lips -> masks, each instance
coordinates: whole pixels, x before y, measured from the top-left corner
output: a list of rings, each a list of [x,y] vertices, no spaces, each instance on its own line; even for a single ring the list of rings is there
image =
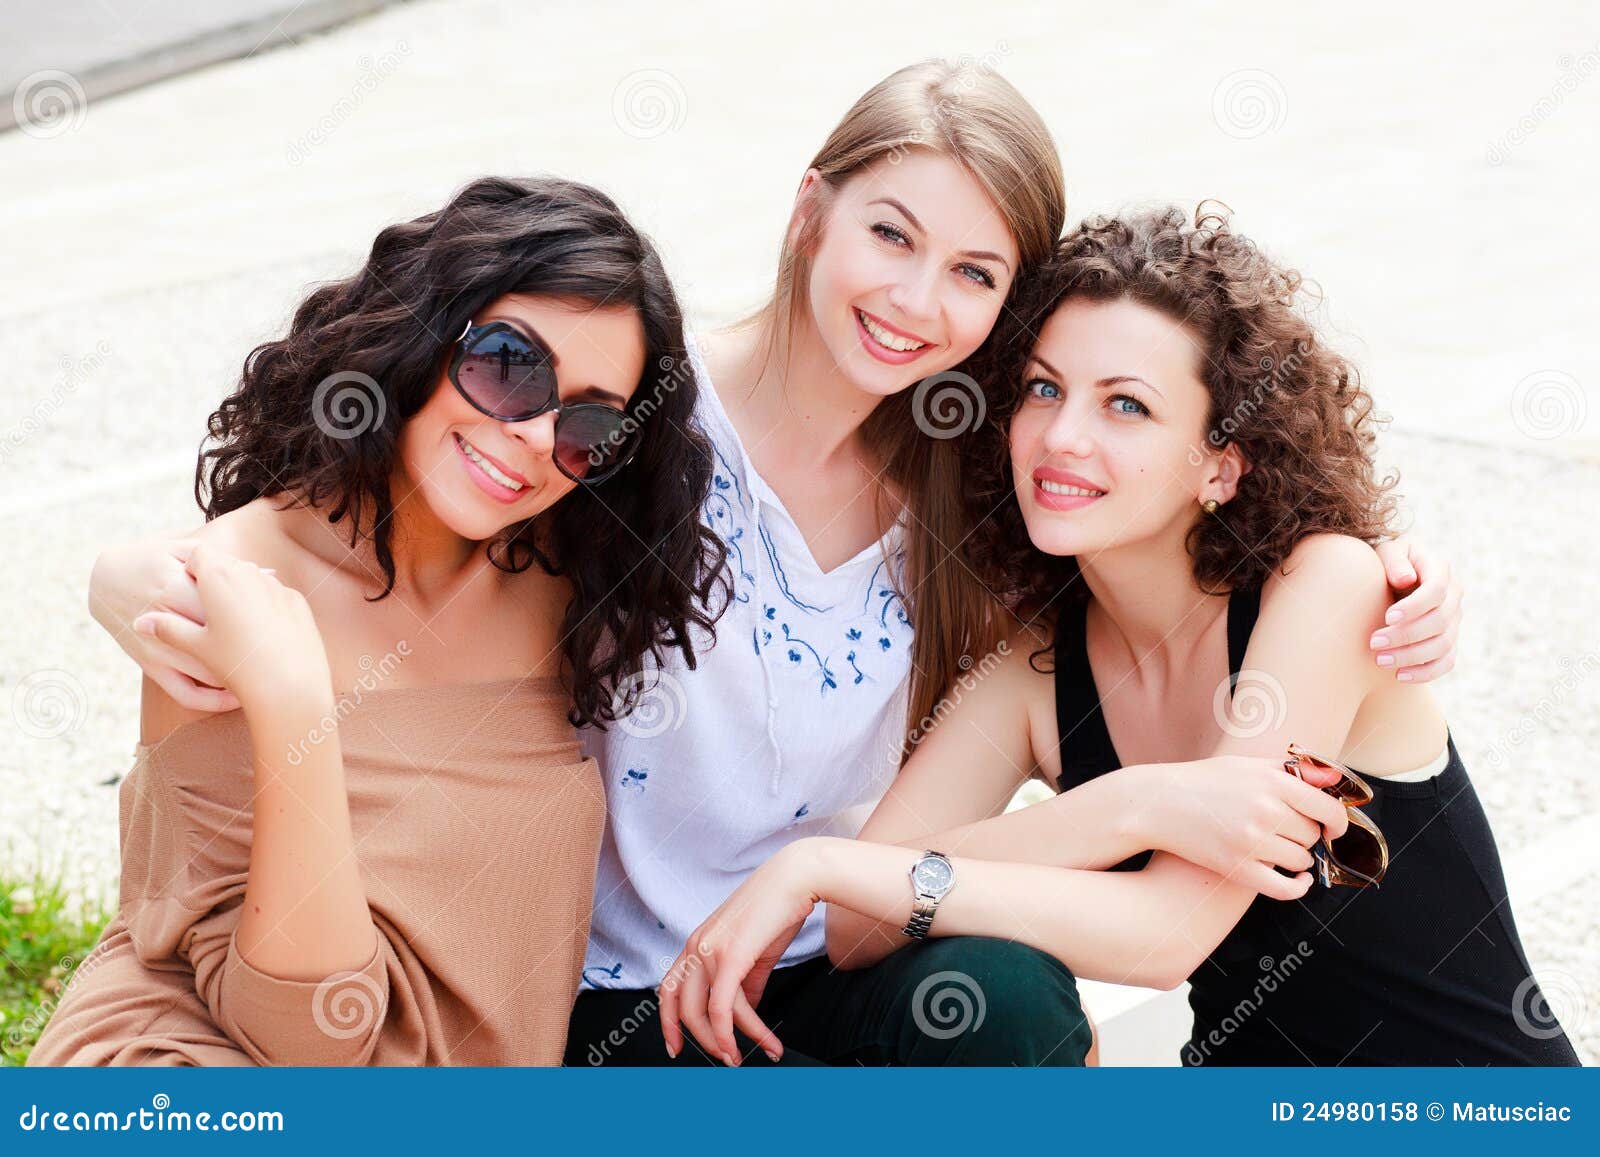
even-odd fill
[[[875,358],[891,365],[904,365],[922,356],[934,347],[919,336],[890,325],[876,316],[858,308],[851,308],[860,343]],[[912,348],[894,348],[897,344]]]

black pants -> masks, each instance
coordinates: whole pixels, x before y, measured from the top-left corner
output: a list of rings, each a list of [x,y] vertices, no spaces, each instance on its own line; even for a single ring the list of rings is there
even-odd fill
[[[981,937],[952,937],[910,944],[868,969],[840,972],[823,957],[775,970],[756,1009],[784,1046],[782,1065],[1081,1066],[1092,1040],[1071,972],[1052,956],[1015,942]],[[684,1028],[685,1047],[675,1061],[665,1052],[655,990],[585,990],[578,996],[571,1019],[566,1065],[720,1065]],[[771,1064],[747,1037],[736,1033],[744,1065]]]

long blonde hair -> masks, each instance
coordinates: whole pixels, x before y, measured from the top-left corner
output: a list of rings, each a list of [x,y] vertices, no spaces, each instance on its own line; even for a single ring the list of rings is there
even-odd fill
[[[809,164],[821,174],[825,197],[866,166],[919,148],[952,158],[974,177],[994,201],[1017,245],[1024,271],[1044,262],[1057,244],[1065,223],[1065,189],[1058,151],[1042,119],[1015,88],[986,65],[929,60],[897,70],[860,97],[833,130]],[[1004,614],[994,596],[961,561],[956,549],[972,528],[972,516],[960,480],[957,441],[925,434],[914,412],[916,390],[906,388],[879,404],[861,427],[862,441],[883,467],[883,476],[903,496],[907,517],[905,573],[897,578],[913,629],[909,751],[948,687],[996,645],[1004,632]],[[824,210],[808,213],[800,229],[785,236],[772,300],[744,322],[761,326],[767,365],[783,363],[806,301],[812,254],[827,217]],[[879,488],[880,517],[899,512],[892,493]]]

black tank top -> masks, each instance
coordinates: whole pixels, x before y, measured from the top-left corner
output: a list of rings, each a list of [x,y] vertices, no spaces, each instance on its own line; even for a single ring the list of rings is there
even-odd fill
[[[1188,980],[1195,1027],[1180,1060],[1186,1065],[1577,1065],[1577,1056],[1533,978],[1516,929],[1492,832],[1451,737],[1445,770],[1425,781],[1405,782],[1367,776],[1376,798],[1361,810],[1382,830],[1391,852],[1390,867],[1379,889],[1314,885],[1299,901],[1279,901],[1257,896],[1238,923]],[[1061,743],[1061,792],[1121,766],[1100,706],[1086,649],[1086,604],[1063,609],[1054,645],[1056,710]],[[1236,688],[1260,605],[1259,589],[1232,592],[1226,618],[1230,680]],[[1142,870],[1153,854],[1146,850],[1116,865],[1113,870]]]

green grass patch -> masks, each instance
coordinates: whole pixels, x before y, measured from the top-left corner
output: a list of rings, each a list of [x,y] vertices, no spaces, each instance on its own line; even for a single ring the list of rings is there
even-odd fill
[[[59,885],[46,878],[25,879],[0,872],[0,1066],[23,1065],[75,971],[99,937],[111,914],[104,907],[76,905]]]

